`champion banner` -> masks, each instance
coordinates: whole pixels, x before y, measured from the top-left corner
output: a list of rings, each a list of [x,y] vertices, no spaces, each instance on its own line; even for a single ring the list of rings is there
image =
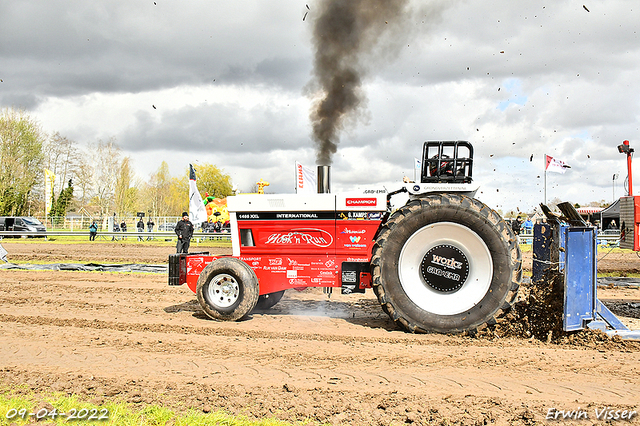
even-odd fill
[[[55,175],[53,172],[47,169],[44,169],[45,179],[45,216],[48,216],[51,210],[54,191]]]
[[[190,168],[189,187],[190,191],[189,200],[189,213],[190,221],[196,226],[202,223],[207,221],[207,214],[206,209],[204,205],[203,200],[197,188],[196,183],[196,179],[195,170],[190,163]]]
[[[567,168],[571,168],[565,162],[554,158],[550,156],[546,155],[546,166],[545,170],[551,172],[559,173],[564,174]]]
[[[301,164],[297,162],[295,163],[296,169],[296,192],[299,194],[313,194],[317,192],[317,181],[316,172],[312,168],[306,167]]]

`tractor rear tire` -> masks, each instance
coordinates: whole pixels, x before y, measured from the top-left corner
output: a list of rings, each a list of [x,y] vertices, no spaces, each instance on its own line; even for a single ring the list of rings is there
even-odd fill
[[[373,247],[371,264],[374,290],[383,309],[400,327],[410,332],[475,333],[486,325],[493,325],[500,314],[509,309],[516,297],[522,278],[522,263],[517,238],[499,215],[478,200],[460,194],[433,194],[410,202],[396,211],[382,227]]]
[[[267,310],[271,308],[277,304],[282,298],[284,294],[285,290],[280,291],[268,294],[260,295],[257,303],[254,309],[257,310]]]
[[[259,289],[257,277],[253,269],[241,260],[230,257],[215,259],[203,269],[198,279],[196,291],[197,298],[205,313],[210,317],[214,319],[232,321],[239,320],[252,311],[258,300]]]

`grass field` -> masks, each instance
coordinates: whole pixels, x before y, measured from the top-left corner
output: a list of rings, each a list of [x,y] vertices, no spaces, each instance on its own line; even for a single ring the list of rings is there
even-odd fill
[[[220,411],[212,411],[207,413],[188,410],[180,414],[157,405],[144,405],[138,406],[123,402],[108,402],[99,406],[79,399],[75,396],[68,396],[61,394],[42,395],[38,396],[29,393],[21,395],[15,390],[6,388],[0,390],[0,425],[13,425],[20,426],[35,423],[46,425],[64,425],[71,424],[75,425],[154,426],[164,425],[181,426],[200,426],[213,425],[236,426],[285,426],[293,424],[275,419],[252,420],[246,417],[238,416],[232,416]]]

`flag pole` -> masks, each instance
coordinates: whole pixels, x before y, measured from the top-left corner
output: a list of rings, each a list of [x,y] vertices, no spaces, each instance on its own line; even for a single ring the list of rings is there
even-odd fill
[[[547,202],[547,159],[546,160],[547,155],[545,153],[544,160],[543,160],[545,164],[544,171],[544,203],[546,206]]]

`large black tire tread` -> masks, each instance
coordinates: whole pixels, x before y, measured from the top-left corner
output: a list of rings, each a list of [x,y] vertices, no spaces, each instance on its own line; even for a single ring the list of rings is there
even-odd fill
[[[196,293],[197,299],[205,313],[210,317],[217,320],[234,321],[241,319],[253,310],[258,300],[259,290],[258,280],[253,269],[244,262],[238,259],[230,257],[223,257],[215,260],[206,266],[202,271],[197,282]],[[222,307],[218,306],[211,300],[210,296],[209,287],[215,278],[224,274],[229,275],[237,281],[239,288],[238,296],[234,303],[227,307]]]
[[[256,305],[254,310],[267,310],[271,308],[277,304],[282,298],[286,290],[282,290],[277,292],[261,295],[259,297]]]
[[[439,332],[444,333],[465,333],[473,334],[488,325],[494,325],[499,317],[510,308],[516,298],[522,278],[522,260],[517,238],[510,228],[498,214],[480,201],[463,195],[447,193],[448,194],[432,194],[422,198],[413,200],[392,214],[389,219],[381,228],[372,250],[371,268],[373,281],[372,286],[383,309],[400,328],[413,333]],[[406,241],[408,230],[420,228],[436,222],[454,222],[468,227],[480,235],[490,251],[493,263],[493,274],[489,289],[480,303],[462,313],[453,315],[437,315],[424,311],[408,298],[402,287],[398,273],[398,263],[401,249]]]

